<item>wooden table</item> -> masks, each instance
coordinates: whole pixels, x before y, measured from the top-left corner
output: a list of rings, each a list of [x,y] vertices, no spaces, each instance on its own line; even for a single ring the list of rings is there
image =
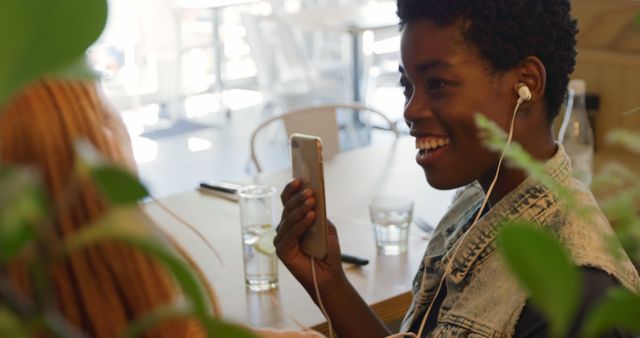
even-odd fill
[[[444,215],[454,191],[438,191],[428,186],[422,170],[415,162],[415,151],[412,138],[402,138],[397,143],[365,148],[339,154],[325,165],[325,173],[328,216],[337,227],[343,252],[367,258],[371,263],[361,268],[347,267],[347,276],[364,299],[387,322],[402,318],[410,300],[411,283],[428,241],[415,225],[411,224],[408,252],[397,256],[384,256],[377,253],[368,213],[368,201],[372,196],[382,193],[400,194],[413,198],[415,202],[414,214],[435,224]],[[259,327],[300,329],[289,315],[302,324],[326,333],[325,319],[303,289],[281,263],[279,267],[279,288],[268,292],[257,293],[248,291],[245,287],[242,272],[242,249],[238,203],[192,191],[163,199],[162,203],[201,231],[222,258],[223,265],[205,244],[183,225],[152,203],[145,206],[151,217],[179,242],[200,266],[216,291],[226,319]],[[288,170],[255,176],[245,183],[271,184],[280,190],[292,177]],[[274,305],[273,296],[282,306]]]
[[[398,26],[399,20],[396,14],[396,5],[395,1],[377,3],[373,2],[362,6],[333,6],[308,9],[293,13],[279,16],[292,27],[309,30],[324,30],[345,33],[351,35],[352,45],[352,68],[353,96],[354,102],[359,102],[363,99],[361,94],[362,62],[362,32],[383,29]]]

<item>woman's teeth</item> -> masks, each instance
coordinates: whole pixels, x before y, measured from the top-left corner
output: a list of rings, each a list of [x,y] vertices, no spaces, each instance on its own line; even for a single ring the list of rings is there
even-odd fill
[[[450,143],[450,139],[446,138],[445,138],[423,137],[425,138],[416,138],[416,148],[421,150],[422,151],[429,151],[446,145]]]

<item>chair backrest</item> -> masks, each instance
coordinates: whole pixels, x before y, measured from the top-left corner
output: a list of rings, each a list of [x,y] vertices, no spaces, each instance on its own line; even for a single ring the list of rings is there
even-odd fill
[[[399,133],[396,124],[379,111],[360,103],[343,103],[300,108],[290,112],[272,117],[262,122],[253,132],[250,144],[251,158],[258,172],[262,172],[263,168],[257,156],[257,136],[269,126],[278,121],[283,123],[287,138],[294,133],[300,133],[318,136],[322,139],[323,147],[323,159],[329,160],[344,148],[344,143],[348,143],[352,146],[357,143],[355,129],[370,127],[369,120],[364,118],[366,113],[387,124],[385,128],[392,132],[394,137],[398,139]],[[351,110],[354,114],[347,118],[338,114],[340,110]],[[341,131],[345,131],[347,136],[342,138]]]

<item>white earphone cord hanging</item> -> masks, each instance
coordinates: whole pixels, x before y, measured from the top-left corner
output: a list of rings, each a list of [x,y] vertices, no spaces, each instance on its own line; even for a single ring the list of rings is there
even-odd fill
[[[324,307],[319,291],[315,269],[315,261],[313,256],[311,256],[311,268],[314,285],[316,297],[318,299],[318,303],[321,310],[321,311],[327,320],[328,325],[329,337],[333,338],[333,329],[331,320],[327,312]]]
[[[452,248],[454,250],[446,267],[435,294],[425,314],[422,319],[420,327],[417,335],[413,333],[400,333],[389,336],[386,338],[405,337],[422,337],[423,330],[430,313],[433,305],[437,298],[440,292],[446,276],[451,272],[451,267],[460,245],[466,236],[475,225],[481,216],[497,180],[502,164],[502,162],[512,140],[516,114],[521,104],[530,99],[531,95],[529,90],[521,92],[522,86],[518,88],[519,96],[511,120],[507,143],[501,154],[493,180],[486,194],[482,204],[476,215],[475,219],[467,230],[454,244]],[[423,273],[423,284],[427,273]]]

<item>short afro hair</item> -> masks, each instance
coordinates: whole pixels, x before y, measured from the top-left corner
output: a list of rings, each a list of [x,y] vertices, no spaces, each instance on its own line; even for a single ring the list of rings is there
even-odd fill
[[[397,13],[400,19],[401,28],[417,20],[428,20],[441,27],[460,23],[463,39],[477,48],[480,54],[496,72],[505,71],[514,67],[528,56],[537,56],[546,68],[547,76],[545,98],[550,121],[557,115],[566,95],[569,76],[575,68],[577,21],[572,18],[570,0],[397,0]]]

